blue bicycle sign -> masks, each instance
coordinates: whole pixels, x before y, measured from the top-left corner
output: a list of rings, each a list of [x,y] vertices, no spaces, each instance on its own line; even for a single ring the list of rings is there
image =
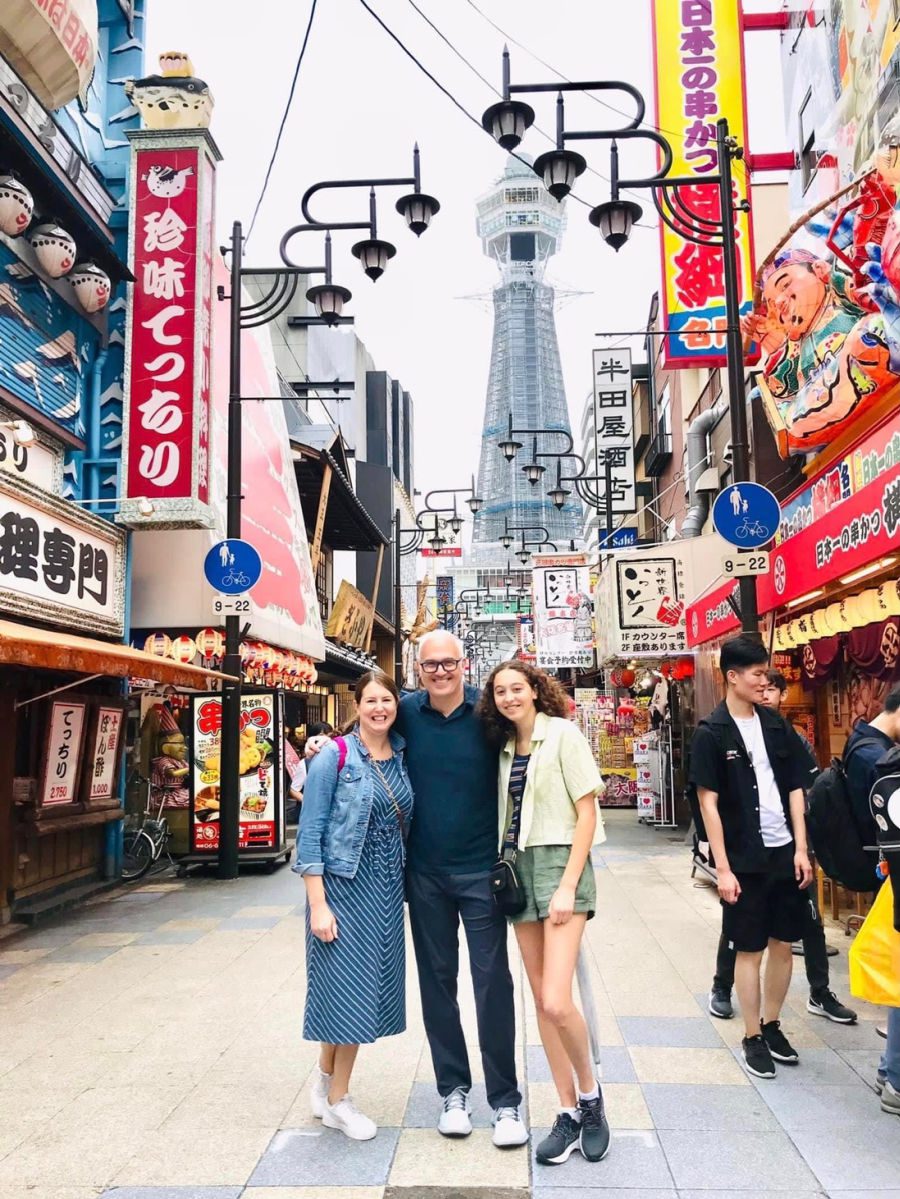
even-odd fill
[[[713,521],[717,532],[730,544],[746,549],[757,549],[768,543],[774,537],[780,522],[780,505],[772,492],[762,485],[750,482],[741,482],[728,487],[717,496],[713,506]]]
[[[246,541],[239,539],[229,539],[220,542],[211,548],[206,557],[204,565],[205,577],[212,588],[223,595],[243,595],[259,582],[262,571],[262,562],[258,551]]]

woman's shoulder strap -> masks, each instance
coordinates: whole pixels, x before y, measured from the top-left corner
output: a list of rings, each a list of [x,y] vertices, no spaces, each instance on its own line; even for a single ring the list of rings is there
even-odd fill
[[[338,749],[338,764],[337,769],[339,775],[342,770],[346,762],[347,754],[347,744],[346,740],[343,736],[339,735],[332,738]]]

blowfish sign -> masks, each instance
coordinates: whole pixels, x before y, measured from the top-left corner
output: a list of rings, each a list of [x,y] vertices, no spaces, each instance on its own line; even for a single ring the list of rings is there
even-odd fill
[[[746,139],[743,50],[739,0],[654,0],[654,50],[658,124],[673,146],[673,176],[696,175],[697,184],[677,189],[683,204],[704,221],[721,220],[718,186],[704,182],[704,178],[717,175],[716,121],[722,117],[728,118],[730,132],[742,146]],[[662,262],[664,328],[676,331],[664,340],[668,367],[721,366],[725,364],[725,304],[722,249],[694,244],[660,222]],[[749,215],[738,211],[736,224],[739,295],[749,296],[754,273]]]
[[[146,132],[129,135],[133,143],[131,193],[133,198],[132,259],[135,282],[130,290],[128,331],[126,341],[126,497],[121,508],[127,523],[164,523],[168,527],[209,527],[209,432],[214,178],[216,155],[207,134],[191,131],[185,134]],[[138,512],[141,499],[151,499],[155,511],[149,519]]]

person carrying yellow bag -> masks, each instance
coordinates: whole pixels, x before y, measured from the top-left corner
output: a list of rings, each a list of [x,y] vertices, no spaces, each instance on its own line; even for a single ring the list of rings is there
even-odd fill
[[[894,899],[891,880],[889,877],[878,892],[875,901],[850,949],[849,958],[850,987],[852,995],[875,1005],[900,1009],[900,934],[894,928]]]

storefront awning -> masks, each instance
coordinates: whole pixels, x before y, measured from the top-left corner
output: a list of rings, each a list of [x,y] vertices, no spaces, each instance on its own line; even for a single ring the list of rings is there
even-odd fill
[[[0,621],[0,663],[39,669],[67,671],[84,674],[149,679],[155,682],[207,690],[211,683],[232,678],[219,672],[164,659],[129,646],[4,621]]]

